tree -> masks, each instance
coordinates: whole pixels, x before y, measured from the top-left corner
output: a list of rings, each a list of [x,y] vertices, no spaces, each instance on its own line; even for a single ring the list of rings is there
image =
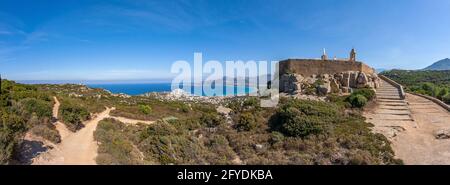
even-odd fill
[[[437,96],[438,99],[443,100],[443,97],[447,95],[448,93],[448,89],[446,87],[442,87],[438,93]]]

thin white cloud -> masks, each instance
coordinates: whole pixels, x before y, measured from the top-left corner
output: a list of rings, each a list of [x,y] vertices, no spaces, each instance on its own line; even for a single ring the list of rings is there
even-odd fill
[[[0,30],[0,35],[12,35],[13,33],[9,31],[4,30]]]
[[[23,44],[27,44],[26,45],[35,43],[39,42],[48,41],[49,39],[49,34],[45,32],[41,31],[35,31],[29,34],[28,33],[23,43]]]

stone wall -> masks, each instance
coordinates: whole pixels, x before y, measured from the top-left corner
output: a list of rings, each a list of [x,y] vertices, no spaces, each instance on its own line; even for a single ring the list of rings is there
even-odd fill
[[[309,59],[287,59],[289,60],[280,61],[279,66],[279,71],[281,75],[288,73],[292,73],[299,74],[306,77],[307,76],[322,74],[333,74],[350,71],[355,71],[362,72],[366,74],[371,74],[375,73],[375,70],[367,65],[361,62],[355,62],[343,60],[331,60]]]
[[[356,62],[344,60],[327,60],[305,59],[289,59],[280,62],[280,92],[283,92],[291,94],[300,94],[317,95],[322,96],[331,93],[350,93],[353,89],[364,88],[370,88],[377,89],[380,85],[381,82],[374,69],[361,62]]]

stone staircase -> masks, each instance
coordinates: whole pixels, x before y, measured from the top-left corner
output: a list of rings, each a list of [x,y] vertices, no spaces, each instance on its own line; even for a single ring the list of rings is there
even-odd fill
[[[377,102],[378,108],[374,116],[382,120],[391,121],[414,121],[412,118],[408,103],[401,96],[400,89],[383,80],[382,81],[381,86],[376,90]]]

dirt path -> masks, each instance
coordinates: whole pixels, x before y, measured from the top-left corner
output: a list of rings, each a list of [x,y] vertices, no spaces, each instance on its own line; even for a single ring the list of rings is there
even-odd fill
[[[135,125],[139,123],[148,124],[152,124],[156,122],[154,121],[138,120],[122,117],[113,116],[109,116],[107,117],[115,119],[126,124]]]
[[[50,149],[41,153],[32,160],[32,164],[62,164],[85,165],[91,165],[96,164],[95,159],[97,155],[98,144],[96,142],[93,135],[99,122],[100,121],[106,118],[113,118],[118,120],[127,124],[136,124],[138,123],[151,124],[155,121],[150,121],[138,120],[120,117],[113,117],[108,114],[116,108],[112,108],[106,108],[106,110],[98,114],[95,114],[92,119],[84,123],[85,127],[74,133],[68,130],[66,126],[62,122],[58,121],[55,124],[56,128],[61,136],[61,143],[56,145],[52,144],[47,144]],[[54,97],[53,117],[57,119],[60,103],[56,97]]]
[[[377,105],[372,109],[365,112],[365,117],[369,119],[367,120],[375,125],[373,130],[386,136],[392,142],[392,146],[397,157],[403,160],[407,164],[417,164],[421,165],[430,164],[450,164],[450,140],[440,140],[435,138],[434,134],[437,130],[446,129],[450,129],[450,113],[440,106],[424,98],[407,93],[406,100],[397,99],[396,91],[386,84],[387,87],[377,92]]]
[[[95,159],[97,155],[97,149],[98,147],[93,135],[94,132],[98,124],[98,122],[109,116],[109,112],[115,108],[108,108],[93,119],[84,124],[86,126],[75,133],[64,139],[59,146],[60,150],[61,150],[64,157],[64,164],[96,164]]]
[[[99,121],[109,116],[109,112],[115,108],[107,108],[106,110],[97,115],[92,119],[85,123],[85,127],[74,133],[67,130],[68,134],[63,137],[61,143],[57,145],[52,149],[45,153],[39,156],[33,160],[33,164],[62,164],[85,165],[91,165],[96,164],[95,159],[97,155],[97,150],[98,146],[94,139],[93,134],[97,126]],[[59,131],[66,132],[66,129],[58,130]],[[57,123],[62,125],[62,123]]]
[[[60,134],[61,135],[61,139],[63,140],[71,133],[63,123],[59,121],[58,120],[55,124],[56,128]],[[55,102],[55,105],[53,107],[53,117],[56,119],[58,119],[58,115],[60,104],[60,103],[56,97],[53,97]]]

